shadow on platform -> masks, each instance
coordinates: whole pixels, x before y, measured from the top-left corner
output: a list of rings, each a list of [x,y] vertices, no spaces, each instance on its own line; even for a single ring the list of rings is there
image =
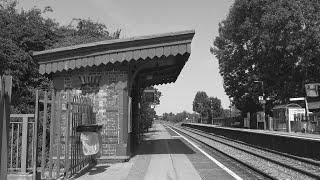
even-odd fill
[[[139,146],[135,154],[135,155],[152,154],[194,154],[195,152],[190,148],[182,141],[179,139],[158,139],[154,140],[146,140],[141,144]]]
[[[151,133],[162,132],[159,130],[155,129],[151,129],[150,131],[149,129],[147,133]]]
[[[89,175],[94,175],[102,173],[106,171],[110,166],[106,165],[93,165],[89,167],[84,170],[81,171],[75,175],[72,179],[76,179],[81,177],[82,176],[87,175],[91,176]]]

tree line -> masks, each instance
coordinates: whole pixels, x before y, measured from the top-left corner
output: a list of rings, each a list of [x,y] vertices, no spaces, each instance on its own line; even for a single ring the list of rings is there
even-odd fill
[[[206,123],[211,123],[214,117],[215,118],[226,117],[230,117],[231,113],[229,109],[223,109],[220,98],[214,97],[210,97],[203,91],[198,91],[195,96],[193,102],[193,109],[194,113],[190,113],[186,111],[185,111],[175,114],[171,112],[169,113],[163,113],[162,118],[162,120],[171,122],[176,123],[184,121],[185,122]]]
[[[235,0],[226,18],[219,23],[219,35],[215,38],[211,52],[217,57],[219,64],[219,69],[224,81],[224,87],[227,95],[232,99],[236,107],[243,112],[255,112],[262,109],[257,97],[265,94],[267,113],[275,105],[289,103],[289,98],[294,97],[305,97],[305,83],[320,83],[320,78],[319,74],[320,70],[320,1],[316,0]]]

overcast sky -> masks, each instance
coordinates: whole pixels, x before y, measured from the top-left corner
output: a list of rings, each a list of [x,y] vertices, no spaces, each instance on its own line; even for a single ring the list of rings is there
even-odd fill
[[[218,62],[216,58],[210,53],[209,49],[213,42],[214,37],[218,35],[218,24],[226,17],[233,0],[129,0],[30,0],[19,0],[19,8],[29,9],[33,7],[43,8],[49,6],[53,8],[53,13],[47,13],[47,16],[54,19],[61,24],[69,24],[73,18],[86,18],[106,24],[109,30],[113,31],[118,28],[122,30],[121,38],[177,31],[195,29],[196,33],[191,46],[191,55],[180,75],[175,83],[159,86],[156,87],[162,92],[161,103],[156,109],[158,116],[165,112],[171,112],[176,113],[185,110],[192,113],[192,102],[197,91],[205,91],[210,96],[218,97],[222,102],[223,107],[227,109],[230,104],[229,100],[224,91],[222,78],[219,73]]]

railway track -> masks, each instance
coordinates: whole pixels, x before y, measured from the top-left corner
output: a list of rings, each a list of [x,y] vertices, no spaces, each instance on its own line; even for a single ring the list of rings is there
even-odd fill
[[[237,141],[207,133],[202,131],[189,128],[179,128],[172,126],[170,127],[194,140],[211,148],[238,162],[243,165],[268,179],[320,179],[320,163],[315,161],[305,159],[281,153],[274,151],[261,148]]]

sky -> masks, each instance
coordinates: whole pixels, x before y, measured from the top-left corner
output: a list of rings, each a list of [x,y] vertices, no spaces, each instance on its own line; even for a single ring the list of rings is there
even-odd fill
[[[176,82],[160,86],[156,86],[161,92],[160,104],[155,109],[158,115],[167,112],[179,113],[183,111],[192,112],[192,103],[195,96],[198,91],[205,91],[208,96],[218,97],[221,100],[223,108],[227,109],[230,104],[229,100],[225,93],[223,86],[223,79],[219,73],[218,62],[215,56],[210,53],[210,48],[213,44],[213,40],[218,34],[218,23],[225,19],[234,0],[133,0],[35,0],[19,0],[18,8],[29,9],[35,7],[42,9],[49,5],[54,11],[46,14],[46,16],[54,19],[62,25],[66,25],[72,22],[72,18],[87,18],[105,24],[111,32],[121,28],[121,38],[179,31],[194,29],[196,32],[191,45],[191,54],[188,61],[185,65]]]

